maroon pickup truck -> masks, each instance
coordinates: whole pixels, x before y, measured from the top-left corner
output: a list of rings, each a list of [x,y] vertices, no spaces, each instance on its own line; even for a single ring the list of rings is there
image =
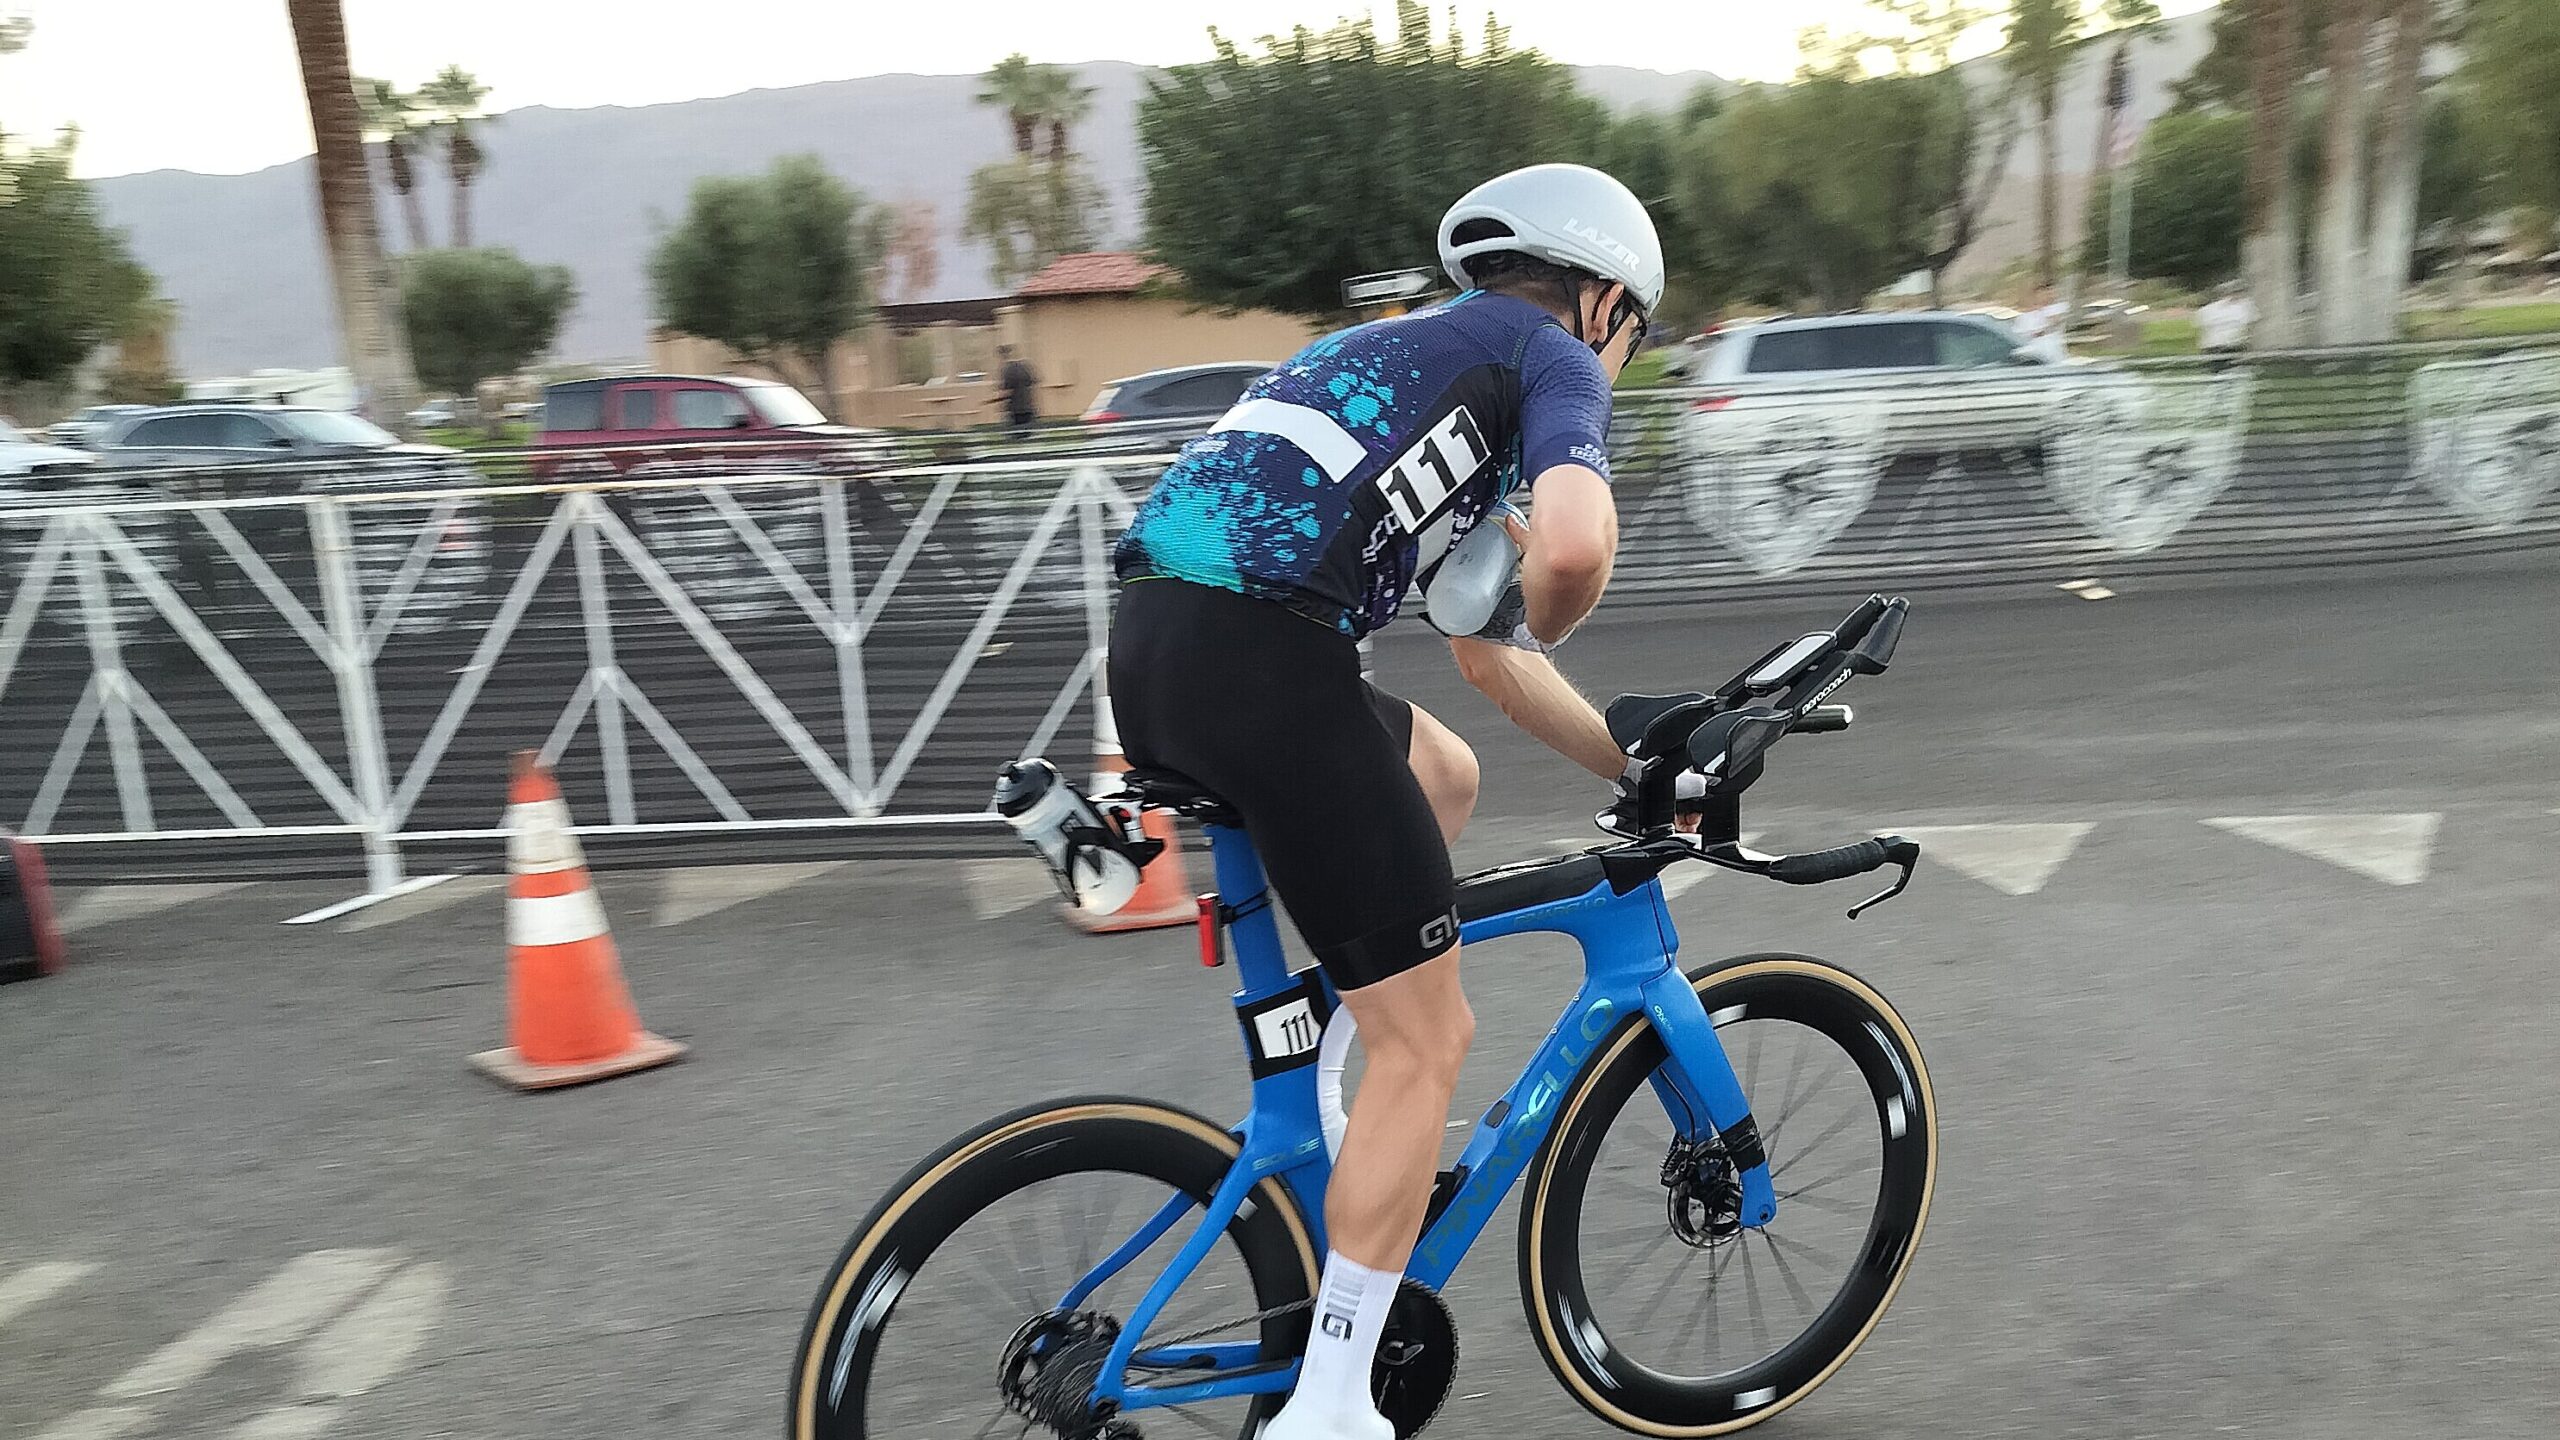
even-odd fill
[[[547,386],[531,473],[540,483],[693,477],[710,481],[747,476],[847,474],[883,452],[881,433],[833,424],[797,390],[776,382],[740,377],[637,375],[568,381]],[[610,503],[710,616],[725,621],[797,613],[788,590],[701,491],[679,489],[617,492]],[[739,507],[805,581],[823,574],[823,541],[815,485],[759,485],[736,489]]]
[[[536,478],[579,478],[608,468],[617,473],[712,473],[730,467],[759,471],[857,457],[876,433],[833,424],[797,390],[776,382],[738,377],[639,375],[567,381],[545,387],[538,450],[596,451],[590,464],[571,464],[567,457],[537,456]]]

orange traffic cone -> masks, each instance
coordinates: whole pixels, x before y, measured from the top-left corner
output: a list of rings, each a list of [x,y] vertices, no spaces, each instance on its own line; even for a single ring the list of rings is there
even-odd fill
[[[568,813],[555,779],[528,751],[515,756],[509,808],[509,1045],[471,1056],[473,1066],[519,1089],[543,1089],[602,1079],[676,1060],[688,1047],[642,1029],[626,988],[604,914],[569,823]]]
[[[1088,933],[1112,933],[1198,924],[1199,903],[1188,885],[1186,868],[1173,815],[1150,808],[1142,814],[1143,833],[1164,843],[1165,850],[1141,872],[1139,886],[1127,905],[1107,915],[1095,915],[1069,903],[1060,911],[1069,924]],[[1096,761],[1092,793],[1101,795],[1119,788],[1118,776],[1128,770],[1106,694],[1096,701]]]

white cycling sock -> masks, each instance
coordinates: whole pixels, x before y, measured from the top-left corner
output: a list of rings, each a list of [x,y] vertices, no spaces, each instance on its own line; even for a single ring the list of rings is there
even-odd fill
[[[1298,1413],[1306,1418],[1376,1415],[1370,1384],[1375,1354],[1401,1279],[1401,1272],[1373,1270],[1329,1251],[1299,1380],[1283,1414]]]

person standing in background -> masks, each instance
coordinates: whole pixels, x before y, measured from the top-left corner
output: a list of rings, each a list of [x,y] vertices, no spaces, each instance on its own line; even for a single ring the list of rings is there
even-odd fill
[[[1036,398],[1037,376],[1028,362],[1020,358],[1011,345],[999,345],[998,354],[1001,363],[998,379],[1003,398],[1008,425],[1016,429],[1027,428],[1036,421]]]
[[[2019,315],[2015,326],[2021,339],[2020,351],[2050,363],[2060,363],[2068,358],[2065,337],[2068,306],[2056,298],[2053,287],[2047,283],[2037,286],[2034,306]]]
[[[2255,316],[2254,305],[2236,281],[2226,281],[2218,288],[2216,298],[2196,312],[2200,350],[2209,359],[2225,363],[2244,347]]]

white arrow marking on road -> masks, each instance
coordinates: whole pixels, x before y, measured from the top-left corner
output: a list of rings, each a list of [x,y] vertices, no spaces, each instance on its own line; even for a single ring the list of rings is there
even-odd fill
[[[506,878],[494,875],[444,876],[441,883],[382,901],[347,918],[339,929],[345,933],[357,933],[411,920],[468,901],[491,898],[504,891]]]
[[[80,1280],[96,1268],[91,1264],[76,1262],[52,1262],[34,1265],[0,1280],[0,1325],[4,1325],[15,1315],[33,1307]]]
[[[427,1261],[400,1272],[368,1298],[310,1339],[302,1349],[297,1403],[274,1407],[244,1422],[233,1431],[234,1440],[299,1440],[322,1433],[341,1413],[337,1402],[359,1396],[389,1379],[406,1364],[436,1325],[449,1286],[442,1265]]]
[[[239,890],[245,882],[144,885],[112,885],[83,892],[64,909],[58,926],[66,935],[103,925],[146,917],[171,908]]]
[[[2090,822],[1955,825],[1932,827],[1904,827],[1899,833],[1922,844],[1924,862],[1935,861],[2013,897],[2038,892],[2094,827]]]
[[[842,868],[846,862],[775,863],[679,869],[665,872],[653,925],[668,926],[695,920],[802,883]]]
[[[300,1255],[208,1320],[140,1362],[99,1393],[110,1399],[135,1399],[179,1389],[198,1380],[235,1353],[292,1342],[346,1305],[397,1261],[390,1250],[324,1250]]]
[[[2442,818],[2437,812],[2426,813],[2294,815],[2207,818],[2207,824],[2237,835],[2328,862],[2396,886],[2422,882],[2428,872],[2432,843]]]

